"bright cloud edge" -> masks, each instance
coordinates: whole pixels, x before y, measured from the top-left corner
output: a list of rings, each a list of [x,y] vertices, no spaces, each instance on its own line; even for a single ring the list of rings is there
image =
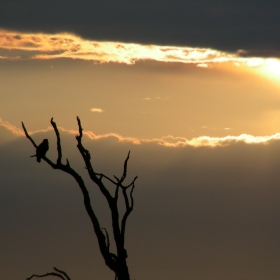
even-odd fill
[[[89,130],[84,130],[83,135],[87,136],[89,139],[94,140],[104,139],[112,137],[117,139],[120,142],[128,142],[137,145],[148,143],[154,143],[162,146],[175,148],[180,147],[184,147],[188,146],[196,148],[201,147],[221,147],[236,143],[257,144],[267,144],[274,140],[280,140],[280,133],[275,133],[274,135],[262,136],[255,136],[248,134],[243,134],[236,136],[230,135],[222,137],[218,137],[202,136],[194,138],[190,140],[184,137],[178,137],[170,135],[159,138],[154,138],[150,139],[144,138],[143,139],[132,137],[124,137],[117,133],[110,133],[102,134],[98,135],[93,132]],[[12,133],[15,137],[24,137],[25,135],[23,130],[13,125],[6,121],[3,121],[0,117],[0,125]],[[78,135],[78,130],[68,129],[62,127],[58,127],[61,131],[72,135]],[[54,129],[50,125],[48,128],[29,132],[30,135],[41,133],[45,133]]]

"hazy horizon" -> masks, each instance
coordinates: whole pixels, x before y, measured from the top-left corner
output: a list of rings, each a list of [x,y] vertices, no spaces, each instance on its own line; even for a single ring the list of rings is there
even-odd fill
[[[279,240],[280,190],[279,186],[280,146],[280,51],[278,2],[271,0],[265,3],[237,1],[200,0],[194,3],[184,1],[114,2],[62,1],[58,3],[43,0],[38,4],[15,0],[0,4],[0,222],[0,272],[4,280],[25,279],[34,273],[41,274],[51,271],[54,266],[66,271],[73,280],[113,279],[114,275],[106,266],[99,251],[95,235],[83,205],[83,198],[74,180],[60,171],[51,169],[43,160],[39,165],[35,158],[29,158],[36,152],[21,128],[22,121],[38,145],[46,137],[51,147],[46,156],[56,161],[56,140],[50,121],[53,117],[61,133],[64,163],[68,158],[72,167],[83,175],[92,198],[92,203],[103,227],[110,228],[110,217],[104,199],[89,180],[76,146],[77,116],[81,119],[84,130],[84,145],[90,152],[95,170],[111,176],[121,174],[127,152],[131,152],[128,170],[129,179],[139,175],[134,193],[135,205],[127,224],[126,246],[131,279],[142,280],[219,280],[277,280],[279,276],[280,245]]]

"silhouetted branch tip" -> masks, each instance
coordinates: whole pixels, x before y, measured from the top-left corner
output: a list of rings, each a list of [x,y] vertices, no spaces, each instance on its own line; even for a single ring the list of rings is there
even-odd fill
[[[33,139],[32,139],[28,133],[26,128],[23,122],[22,123],[22,127],[26,136],[31,142],[36,149],[37,147],[37,146]]]
[[[71,280],[67,273],[66,272],[55,267],[53,267],[54,270],[64,275],[67,279],[67,280]]]
[[[57,150],[58,154],[57,161],[57,165],[61,165],[62,153],[61,143],[60,136],[56,123],[53,120],[53,118],[51,118],[51,125],[52,125],[56,135],[57,141]]]
[[[123,174],[120,180],[120,184],[121,183],[125,180],[127,173],[127,166],[130,155],[130,151],[129,151],[124,163]]]
[[[79,129],[79,137],[82,138],[83,133],[82,132],[83,128],[82,128],[80,119],[77,115],[77,121]]]

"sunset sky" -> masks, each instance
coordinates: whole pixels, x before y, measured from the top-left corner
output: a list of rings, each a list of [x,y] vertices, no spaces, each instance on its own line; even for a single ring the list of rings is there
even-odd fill
[[[83,201],[77,185],[70,177],[52,169],[44,161],[39,164],[30,156],[36,151],[24,136],[21,126],[22,120],[38,144],[46,137],[50,143],[49,158],[56,160],[56,141],[49,119],[54,118],[60,130],[63,144],[63,158],[86,177],[84,166],[76,148],[77,116],[81,119],[84,130],[84,144],[91,152],[93,165],[97,171],[111,176],[121,174],[124,159],[130,149],[129,177],[139,176],[135,191],[135,208],[128,220],[127,241],[128,263],[132,279],[141,280],[268,280],[278,279],[280,272],[280,185],[280,70],[279,3],[275,1],[237,1],[199,0],[192,3],[188,1],[75,1],[24,1],[15,0],[0,4],[0,249],[0,273],[4,280],[25,279],[34,273],[46,273],[55,266],[68,272],[72,280],[114,279],[99,253],[93,230],[83,207]],[[87,179],[94,207],[105,227],[111,226],[103,199]]]

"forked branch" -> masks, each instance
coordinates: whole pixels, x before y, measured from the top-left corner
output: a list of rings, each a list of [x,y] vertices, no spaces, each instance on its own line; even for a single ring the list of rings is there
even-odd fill
[[[84,205],[88,215],[90,218],[95,232],[98,240],[100,250],[103,256],[106,260],[106,264],[112,269],[115,267],[115,263],[111,260],[110,253],[106,245],[106,238],[101,229],[98,218],[96,216],[91,204],[91,202],[89,194],[85,184],[81,176],[72,168],[71,168],[68,159],[66,164],[61,163],[62,152],[59,132],[57,128],[56,123],[51,118],[51,123],[54,129],[56,135],[57,141],[57,149],[58,155],[56,164],[45,156],[41,158],[48,163],[51,167],[55,169],[59,169],[71,175],[75,179],[78,184],[83,195],[84,201]],[[25,127],[24,123],[21,123],[26,136],[31,142],[36,149],[38,147],[35,142],[32,138],[28,133]]]
[[[89,151],[82,145],[83,129],[79,117],[77,117],[78,130],[78,134],[76,137],[77,143],[77,147],[83,159],[89,176],[107,200],[111,213],[111,219],[114,238],[117,251],[117,254],[110,252],[110,242],[109,235],[106,229],[101,227],[92,207],[88,191],[82,178],[70,165],[69,161],[67,159],[65,164],[62,163],[62,152],[60,135],[55,122],[51,119],[51,124],[56,135],[57,145],[57,158],[56,163],[53,162],[44,155],[42,159],[55,169],[59,169],[71,175],[77,182],[83,195],[85,208],[91,220],[98,242],[100,251],[108,267],[115,272],[118,280],[130,280],[128,269],[126,262],[127,254],[124,245],[124,241],[126,222],[128,217],[132,211],[134,206],[133,193],[137,177],[134,178],[130,184],[126,185],[123,184],[127,176],[127,169],[130,152],[128,154],[124,162],[122,175],[120,179],[114,175],[115,181],[102,173],[96,173],[91,163],[91,156]],[[41,277],[54,276],[62,279],[63,280],[70,280],[69,276],[64,272],[54,268],[55,271],[40,275],[33,274],[28,280],[32,279],[34,277]],[[120,216],[118,206],[119,191],[122,191],[125,205],[125,212],[121,218]],[[113,196],[105,186],[102,180],[103,178],[115,186],[115,193]],[[26,136],[37,150],[39,148],[27,131],[23,123],[22,126]]]

